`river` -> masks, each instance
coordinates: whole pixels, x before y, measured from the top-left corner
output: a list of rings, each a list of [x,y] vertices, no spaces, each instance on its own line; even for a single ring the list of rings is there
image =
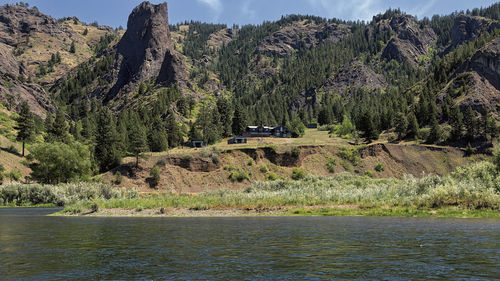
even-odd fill
[[[369,217],[315,217],[201,218],[113,218],[59,217],[43,216],[56,209],[0,208],[0,280],[7,280],[182,280],[303,280],[356,279],[414,280],[419,279],[491,279],[500,278],[500,219],[437,219]]]

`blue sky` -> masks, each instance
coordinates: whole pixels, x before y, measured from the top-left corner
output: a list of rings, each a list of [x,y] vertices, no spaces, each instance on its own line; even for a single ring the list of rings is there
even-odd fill
[[[470,9],[477,7],[485,7],[499,1],[496,0],[365,0],[168,0],[170,23],[182,22],[186,20],[196,20],[204,22],[223,23],[230,25],[234,23],[241,25],[248,24],[258,24],[265,20],[275,20],[286,14],[310,14],[330,18],[334,17],[347,20],[370,20],[372,16],[389,8],[399,8],[420,18],[437,14],[448,14],[454,11]],[[132,9],[139,4],[140,0],[30,0],[26,1],[32,6],[37,6],[39,10],[56,18],[71,16],[76,16],[81,20],[89,23],[95,21],[101,24],[117,27],[121,25],[126,28],[127,18]],[[0,4],[13,3],[17,0],[0,0]],[[164,2],[153,0],[149,2],[155,3]]]

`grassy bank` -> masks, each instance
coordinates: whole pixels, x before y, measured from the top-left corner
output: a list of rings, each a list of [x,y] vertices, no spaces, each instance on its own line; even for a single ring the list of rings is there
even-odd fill
[[[487,161],[465,167],[461,167],[451,174],[443,177],[429,176],[419,179],[409,176],[403,179],[376,179],[343,173],[330,177],[311,177],[298,181],[281,180],[270,182],[257,182],[245,190],[236,191],[224,190],[205,192],[197,195],[183,194],[155,194],[144,197],[101,199],[82,201],[67,206],[63,212],[76,215],[86,210],[123,209],[140,212],[146,209],[201,210],[249,210],[258,213],[267,212],[291,215],[357,215],[396,216],[445,216],[450,217],[465,216],[500,217],[500,178],[495,166]],[[344,205],[355,206],[348,208],[336,208]]]
[[[461,167],[447,176],[427,176],[420,179],[410,176],[400,179],[378,179],[346,173],[342,173],[329,177],[309,177],[299,181],[283,180],[256,183],[244,190],[224,190],[210,191],[198,194],[150,194],[143,196],[138,196],[137,192],[113,189],[102,183],[86,183],[52,186],[11,184],[0,188],[0,205],[17,204],[46,204],[50,203],[60,206],[65,205],[64,214],[100,213],[104,210],[120,209],[132,213],[140,213],[151,209],[150,215],[162,210],[169,210],[172,214],[184,210],[189,210],[191,215],[204,211],[228,211],[235,210],[244,211],[250,214],[291,215],[359,215],[382,216],[403,216],[480,217],[500,217],[500,176],[494,164],[487,162],[481,162],[465,167]]]

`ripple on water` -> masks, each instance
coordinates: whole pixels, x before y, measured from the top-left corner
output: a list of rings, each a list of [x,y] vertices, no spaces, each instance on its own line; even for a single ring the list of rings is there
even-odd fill
[[[500,221],[476,219],[433,219],[350,217],[223,218],[112,218],[48,217],[24,213],[20,210],[21,215],[11,211],[0,214],[0,276],[6,279],[49,280],[84,279],[167,279],[284,280],[297,279],[316,280],[337,278],[342,279],[389,279],[498,278],[500,271],[497,266],[500,262]]]

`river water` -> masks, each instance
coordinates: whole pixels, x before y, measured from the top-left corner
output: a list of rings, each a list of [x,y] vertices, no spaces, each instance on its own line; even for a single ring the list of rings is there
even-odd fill
[[[476,219],[431,219],[409,218],[353,217],[289,217],[245,218],[100,218],[78,217],[48,217],[43,215],[56,210],[52,209],[21,209],[0,208],[0,280],[226,280],[323,280],[338,279],[383,280],[448,279],[500,279],[500,220]]]

